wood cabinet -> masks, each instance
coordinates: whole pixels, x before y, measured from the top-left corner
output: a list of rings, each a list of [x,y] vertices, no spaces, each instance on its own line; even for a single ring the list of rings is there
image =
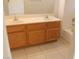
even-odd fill
[[[11,26],[7,26],[7,32],[10,33],[14,32],[23,31],[25,30],[25,26],[23,25],[13,25]]]
[[[48,21],[47,26],[46,33],[47,31],[46,35],[46,39],[47,37],[46,41],[50,41],[57,40],[60,36],[60,21],[57,21],[53,22],[49,22]]]
[[[10,48],[16,48],[24,46],[28,45],[27,44],[26,36],[24,35],[26,35],[25,32],[15,32],[13,33],[9,33],[8,35],[10,46]]]
[[[30,46],[31,45],[36,44],[43,43],[45,39],[45,31],[43,30],[38,30],[36,31],[29,31],[28,33],[29,39],[28,37],[29,41]]]
[[[48,22],[47,25],[47,29],[50,29],[53,28],[51,29],[60,28],[60,21],[55,21],[51,22]]]
[[[42,43],[44,42],[45,38],[45,32],[46,24],[44,23],[37,23],[33,24],[28,24],[27,27],[28,32],[27,36],[28,34],[29,45],[37,44]]]
[[[28,44],[28,42],[25,30],[25,26],[23,25],[16,25],[12,26],[8,26],[7,28],[8,36],[10,47],[11,48],[18,48],[23,46],[27,46]]]
[[[47,37],[46,41],[50,41],[57,40],[58,37],[59,39],[60,33],[59,29],[47,29],[47,36],[45,37]]]
[[[26,46],[38,44],[47,42],[57,40],[60,36],[60,21],[54,21],[56,22],[52,21],[54,22],[48,22],[40,23],[36,23],[30,24],[20,25],[8,26],[7,29],[8,35],[10,46],[10,48],[16,48]]]
[[[31,31],[32,29],[32,31],[35,30],[45,30],[46,28],[46,24],[44,23],[35,23],[33,24],[27,24],[27,30]]]

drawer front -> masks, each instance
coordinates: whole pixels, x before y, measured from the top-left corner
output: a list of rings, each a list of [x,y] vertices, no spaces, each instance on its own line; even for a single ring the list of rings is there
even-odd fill
[[[17,25],[13,26],[8,26],[7,29],[8,33],[20,31],[24,31],[25,27],[24,25]]]
[[[55,22],[57,21],[53,22],[48,22],[47,24],[47,28],[60,28],[60,21]]]
[[[41,30],[46,28],[46,27],[45,23],[38,23],[34,24],[28,24],[27,26],[27,30]]]

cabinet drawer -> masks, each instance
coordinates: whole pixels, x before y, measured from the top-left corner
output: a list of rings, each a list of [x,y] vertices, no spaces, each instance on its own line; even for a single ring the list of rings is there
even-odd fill
[[[47,24],[47,28],[60,28],[60,21],[55,22],[57,21],[53,22],[48,22]]]
[[[45,23],[37,23],[33,24],[28,24],[27,26],[27,30],[41,30],[46,28],[46,27]]]
[[[25,27],[24,25],[16,25],[14,26],[7,26],[7,29],[8,33],[13,32],[20,31],[24,31]]]

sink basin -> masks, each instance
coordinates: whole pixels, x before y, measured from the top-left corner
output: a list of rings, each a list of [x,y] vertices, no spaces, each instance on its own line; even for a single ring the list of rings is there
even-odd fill
[[[10,22],[22,22],[22,20],[20,19],[14,20],[16,19],[7,20]]]
[[[16,21],[13,19],[9,19],[11,20],[7,20],[6,23],[7,25],[11,24],[9,25],[14,25],[23,23],[23,21],[21,20],[16,20]]]
[[[16,23],[23,22],[22,20],[13,20],[12,22]]]

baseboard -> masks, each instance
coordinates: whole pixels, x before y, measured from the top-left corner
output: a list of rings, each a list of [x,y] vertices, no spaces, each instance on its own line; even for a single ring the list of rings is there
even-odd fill
[[[73,40],[73,34],[72,34],[68,32],[64,29],[61,31],[61,37],[69,42],[72,42]]]

